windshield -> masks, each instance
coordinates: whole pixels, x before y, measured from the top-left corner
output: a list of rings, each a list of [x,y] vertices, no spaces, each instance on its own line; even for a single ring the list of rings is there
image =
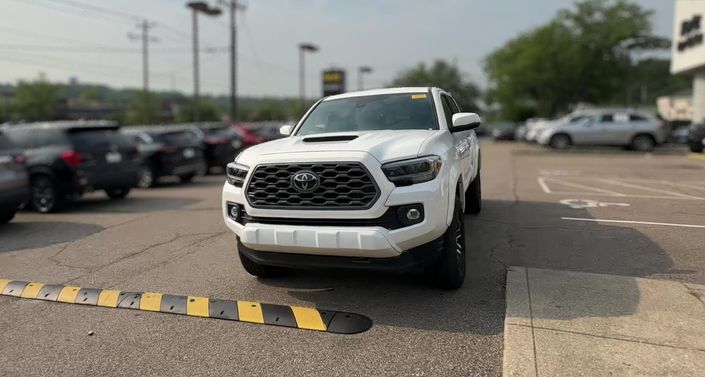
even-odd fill
[[[406,93],[404,94],[395,94],[355,97],[324,101],[319,104],[305,120],[299,129],[296,135],[308,135],[321,133],[384,130],[424,129],[439,129],[434,113],[430,96],[425,93]]]

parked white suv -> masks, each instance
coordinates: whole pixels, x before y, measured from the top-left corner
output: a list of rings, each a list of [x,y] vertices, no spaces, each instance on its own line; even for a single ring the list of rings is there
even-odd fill
[[[464,280],[466,259],[463,212],[477,214],[481,208],[480,157],[478,140],[473,130],[481,124],[481,118],[475,113],[462,113],[449,93],[437,88],[393,88],[349,93],[325,98],[314,105],[296,126],[284,126],[281,131],[289,137],[257,145],[242,152],[228,167],[222,198],[225,224],[236,234],[240,259],[247,272],[256,276],[272,276],[284,268],[345,267],[390,270],[402,270],[424,266],[442,288],[453,289],[460,287]]]

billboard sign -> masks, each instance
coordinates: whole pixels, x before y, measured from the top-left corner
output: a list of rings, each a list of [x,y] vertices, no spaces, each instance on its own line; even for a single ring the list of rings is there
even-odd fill
[[[345,82],[345,71],[338,69],[332,69],[323,71],[322,75],[323,91],[323,96],[329,96],[343,93],[346,91]]]
[[[703,38],[704,31],[703,16],[705,16],[705,1],[681,0],[676,0],[674,27],[672,47],[671,73],[678,73],[689,72],[701,69],[705,69],[705,44]]]

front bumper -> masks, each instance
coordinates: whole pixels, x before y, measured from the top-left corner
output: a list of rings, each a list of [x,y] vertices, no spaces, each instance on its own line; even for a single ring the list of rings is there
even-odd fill
[[[371,208],[364,210],[301,210],[261,209],[251,207],[245,198],[243,189],[225,183],[223,189],[223,215],[225,223],[236,235],[246,247],[255,251],[326,256],[337,256],[367,258],[392,258],[400,256],[404,252],[435,240],[443,234],[447,227],[449,180],[448,168],[444,167],[436,178],[428,182],[402,187],[397,187],[387,180],[379,167],[379,163],[366,153],[348,156],[353,161],[363,162],[380,188],[380,196]],[[381,217],[389,207],[408,204],[421,203],[424,208],[424,219],[421,223],[397,229],[390,229],[380,226],[353,226],[303,225],[281,224],[270,224],[249,222],[244,225],[228,217],[227,202],[243,206],[248,215],[257,218],[277,218],[280,222],[287,218],[329,219],[375,219]]]
[[[255,251],[239,243],[239,251],[251,260],[261,265],[289,268],[322,269],[328,268],[335,269],[358,269],[382,271],[392,271],[399,272],[408,271],[435,263],[440,257],[444,238],[439,238],[423,245],[416,247],[397,256],[385,258],[373,258],[336,256],[283,253]]]

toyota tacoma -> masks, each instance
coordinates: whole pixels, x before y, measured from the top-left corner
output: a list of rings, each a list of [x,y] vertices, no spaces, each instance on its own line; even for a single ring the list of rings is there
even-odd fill
[[[464,283],[466,263],[466,245],[464,231],[464,213],[477,214],[481,208],[480,151],[474,129],[481,125],[478,114],[461,112],[450,94],[438,88],[394,88],[354,92],[328,97],[317,102],[295,126],[283,126],[281,132],[288,137],[254,146],[243,151],[227,167],[227,178],[222,195],[223,216],[227,227],[235,233],[240,260],[247,273],[261,277],[272,276],[288,268],[361,268],[383,270],[405,270],[423,267],[439,286],[446,289],[457,289]]]

